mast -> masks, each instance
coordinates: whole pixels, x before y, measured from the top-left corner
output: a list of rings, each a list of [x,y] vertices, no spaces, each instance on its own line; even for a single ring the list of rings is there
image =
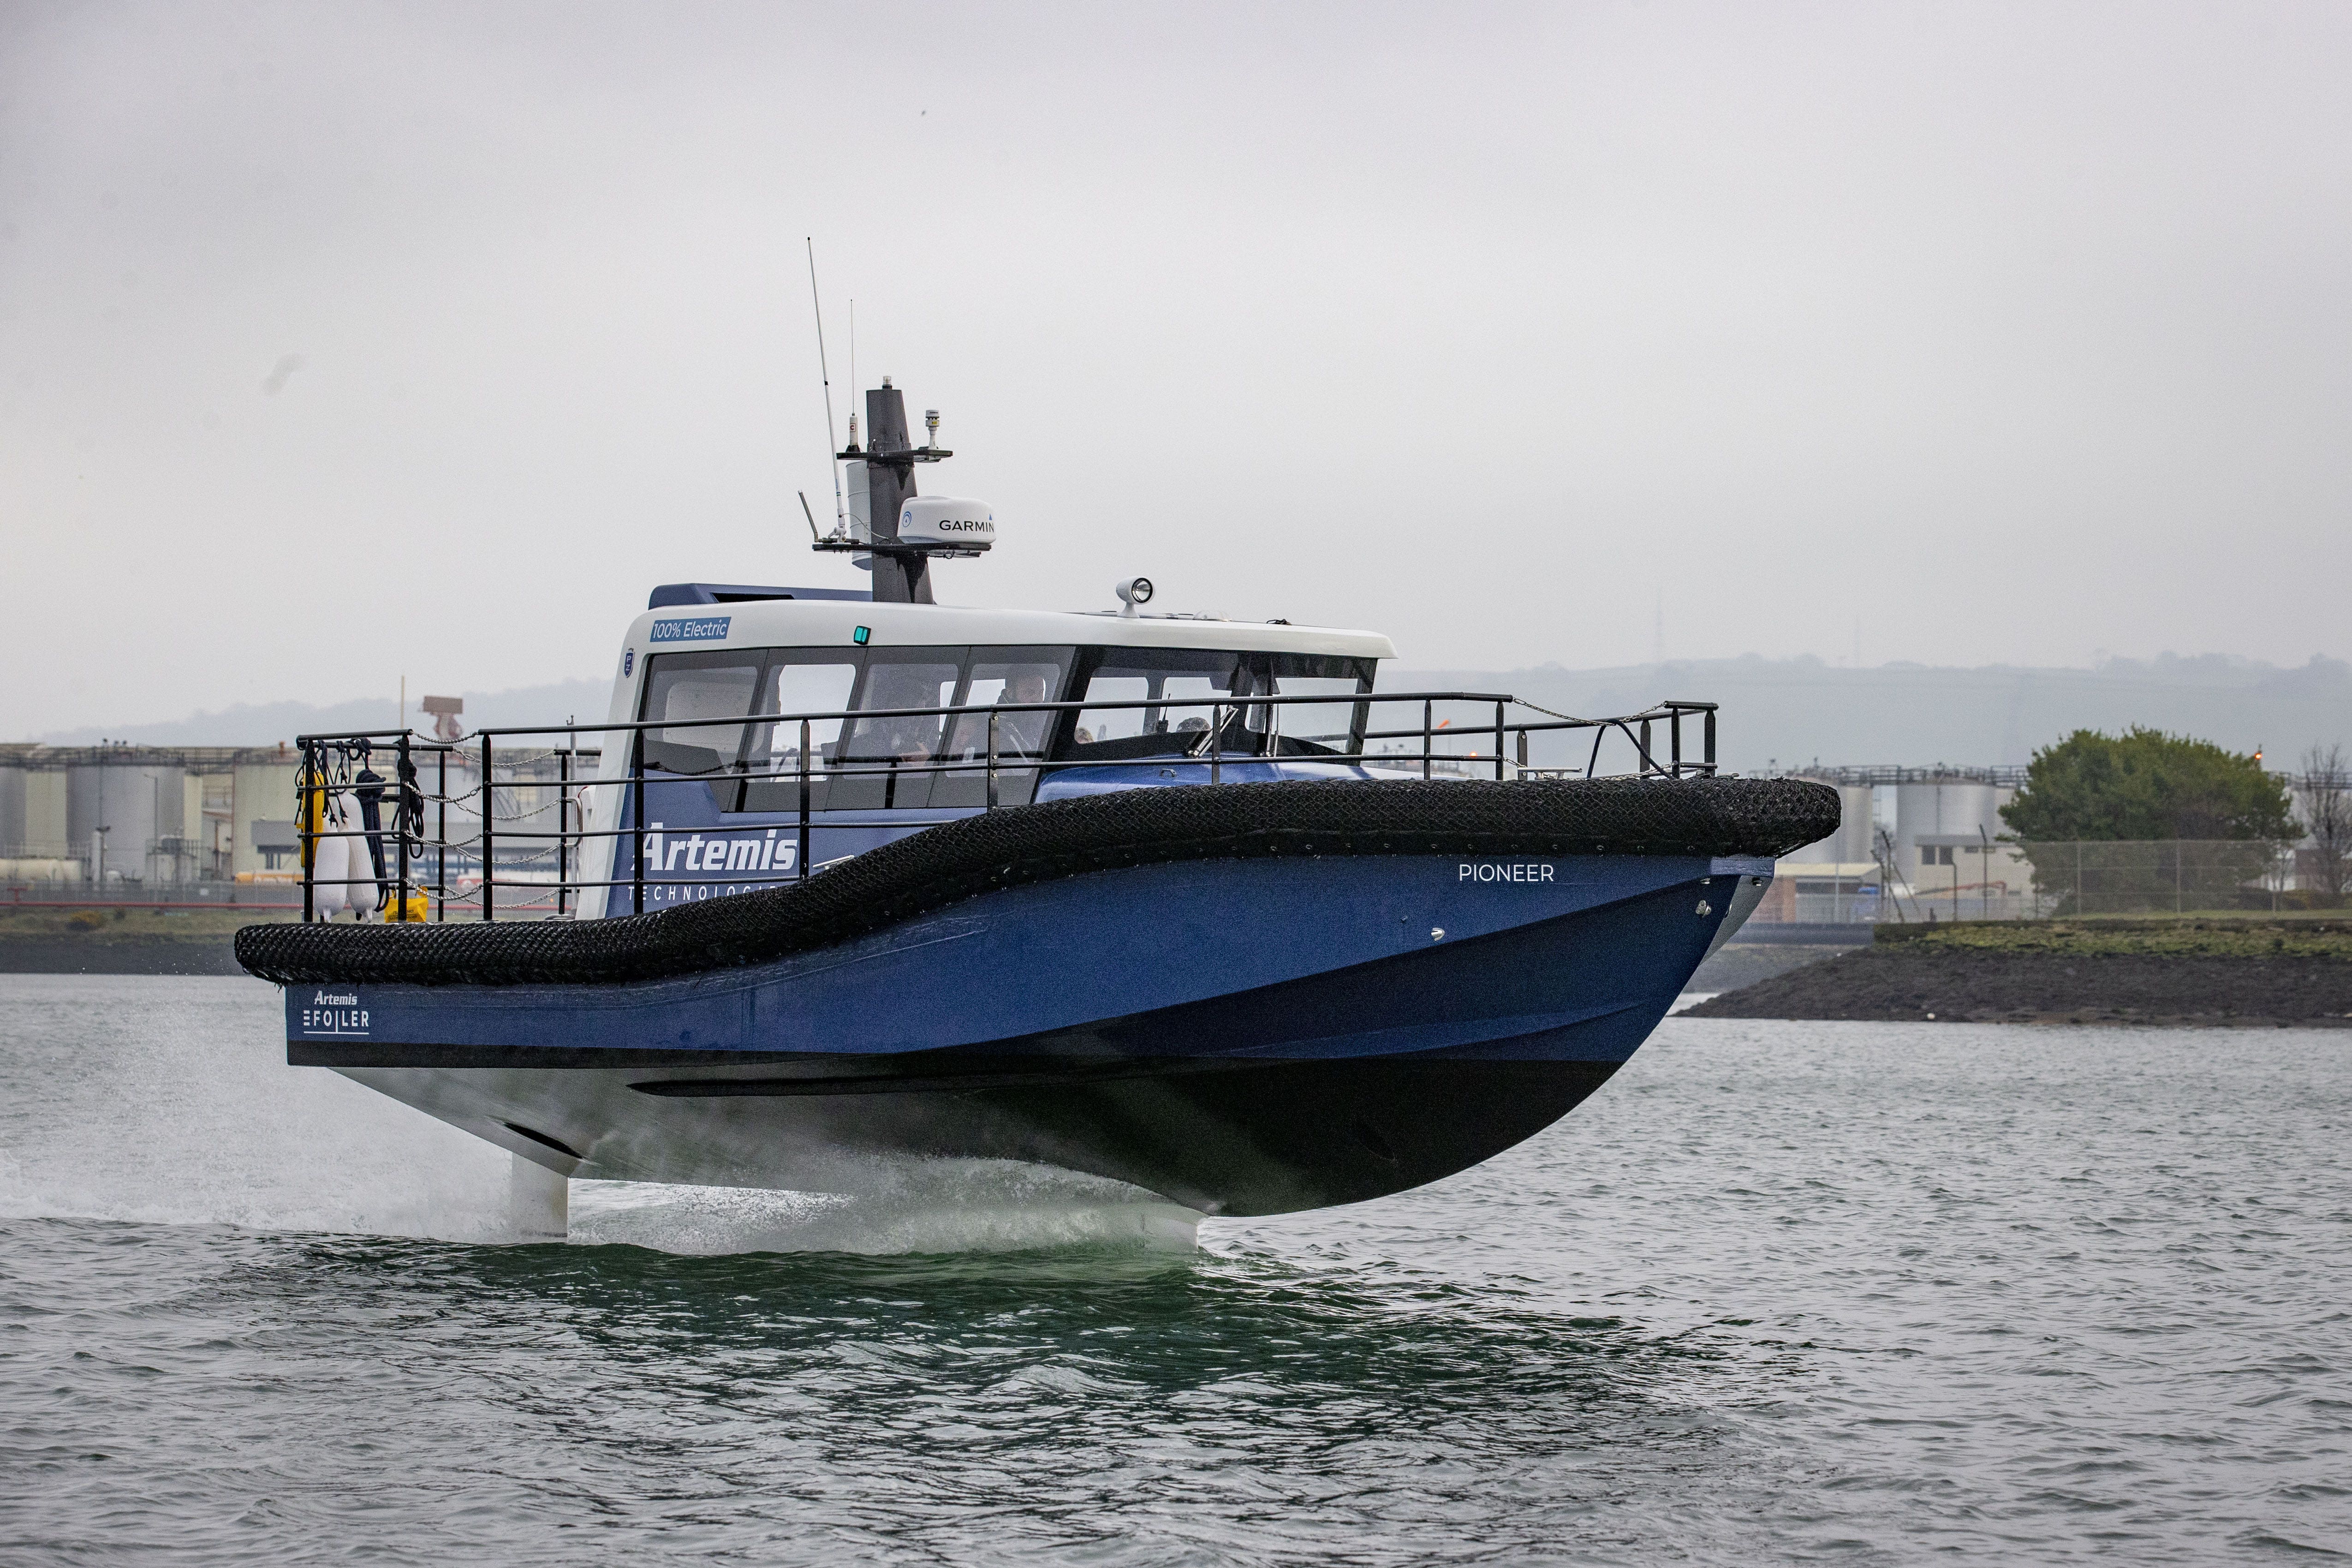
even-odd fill
[[[942,537],[928,531],[914,540],[901,541],[900,520],[907,501],[918,493],[912,472],[918,463],[937,462],[954,454],[937,446],[938,411],[925,413],[930,437],[921,448],[911,445],[902,392],[885,374],[880,387],[865,393],[868,445],[861,451],[855,439],[856,419],[852,420],[853,442],[837,456],[848,465],[849,510],[854,531],[864,534],[860,539],[817,542],[819,551],[855,551],[871,563],[876,602],[934,604],[929,567],[932,554],[971,555],[988,548],[993,538],[992,522],[982,522],[980,532]],[[949,501],[950,508],[975,504]]]
[[[866,453],[869,528],[875,542],[896,542],[903,500],[918,492],[912,471],[916,460],[908,430],[903,395],[885,375],[882,386],[865,393],[868,442]],[[934,603],[926,557],[920,554],[877,552],[873,556],[873,595],[876,602]]]

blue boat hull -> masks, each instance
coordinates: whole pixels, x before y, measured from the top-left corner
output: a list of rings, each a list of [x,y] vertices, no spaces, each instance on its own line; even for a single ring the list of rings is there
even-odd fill
[[[287,995],[289,1061],[331,1067],[569,1175],[820,1190],[855,1190],[877,1163],[945,1157],[1027,1160],[1124,1180],[1206,1213],[1268,1214],[1380,1196],[1466,1169],[1550,1124],[1604,1082],[1653,1030],[1701,960],[1759,894],[1770,861],[1620,855],[1499,859],[1400,855],[1193,861],[1100,871],[991,892],[834,947],[689,978],[617,985],[289,985]]]

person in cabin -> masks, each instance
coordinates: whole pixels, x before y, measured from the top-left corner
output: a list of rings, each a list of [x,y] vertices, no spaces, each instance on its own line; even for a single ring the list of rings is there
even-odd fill
[[[872,763],[920,763],[929,762],[940,737],[941,720],[934,715],[903,714],[855,721],[850,753],[854,761]],[[867,687],[859,706],[865,709],[922,708],[945,701],[939,668],[927,666],[879,666],[869,673]],[[951,688],[953,669],[947,668],[948,685]]]
[[[997,719],[999,755],[1033,757],[1041,754],[1046,728],[1054,715],[1044,710],[1007,713]],[[1015,668],[1009,676],[997,701],[1000,706],[1047,701],[1048,679],[1045,670],[1031,668]]]
[[[1053,666],[990,666],[988,675],[975,673],[969,702],[979,703],[982,680],[1001,679],[994,671],[1003,670],[1001,689],[989,705],[999,710],[1051,700],[1053,685],[1059,672]],[[1042,756],[1055,715],[1049,711],[1001,711],[993,714],[999,760],[1034,759]],[[949,754],[960,762],[979,762],[987,756],[991,714],[970,711],[959,719]],[[1092,738],[1081,728],[1077,738],[1082,744]]]

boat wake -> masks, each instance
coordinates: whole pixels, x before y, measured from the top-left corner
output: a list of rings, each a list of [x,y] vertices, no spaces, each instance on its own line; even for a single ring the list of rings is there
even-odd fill
[[[575,1244],[624,1244],[691,1256],[753,1252],[818,1252],[877,1255],[1030,1251],[1108,1246],[1151,1251],[1192,1251],[1199,1215],[1130,1187],[1037,1167],[981,1161],[940,1161],[908,1166],[900,1191],[847,1196],[647,1184],[579,1182],[572,1184],[570,1240]]]
[[[508,1196],[510,1155],[328,1071],[284,1065],[277,989],[251,981],[185,977],[9,976],[0,981],[0,1220],[47,1218],[394,1237],[486,1244],[519,1241]],[[861,1167],[856,1196],[601,1182],[572,1184],[571,1239],[697,1255],[775,1251],[893,1254],[1024,1251],[1074,1247],[1190,1250],[1197,1215],[1129,1185],[1004,1161],[908,1161]]]

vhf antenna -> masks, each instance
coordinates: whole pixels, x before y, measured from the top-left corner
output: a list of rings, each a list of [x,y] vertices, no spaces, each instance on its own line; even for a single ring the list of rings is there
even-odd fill
[[[812,287],[812,295],[828,427],[828,468],[832,471],[836,497],[836,537],[846,537],[845,513],[835,435],[835,430],[830,399],[829,370],[826,364],[822,322],[822,315],[814,256],[813,237],[805,237]]]

